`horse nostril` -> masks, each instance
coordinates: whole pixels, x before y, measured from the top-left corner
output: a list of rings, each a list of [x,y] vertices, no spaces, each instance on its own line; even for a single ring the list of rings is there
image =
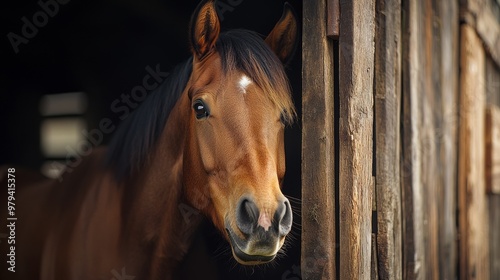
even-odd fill
[[[266,233],[271,226],[273,230],[270,234],[277,233],[281,236],[287,235],[290,231],[292,226],[293,216],[290,204],[288,199],[284,198],[279,205],[274,214],[272,220],[266,213],[262,214],[253,200],[248,198],[244,198],[238,203],[236,215],[236,224],[239,230],[244,234],[249,235],[254,234],[257,229],[261,227]]]
[[[286,198],[282,205],[278,208],[278,212],[277,213],[279,218],[279,234],[283,236],[289,233],[291,229],[293,220],[293,217],[291,207],[289,202]]]
[[[242,233],[249,235],[252,233],[257,222],[259,215],[259,211],[255,203],[248,199],[242,199],[238,205],[237,212],[236,222],[238,227]]]

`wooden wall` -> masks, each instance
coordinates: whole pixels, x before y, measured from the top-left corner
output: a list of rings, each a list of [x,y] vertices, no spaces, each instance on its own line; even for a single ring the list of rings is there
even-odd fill
[[[313,0],[304,2],[303,55],[303,210],[302,279],[500,279],[500,162],[500,119],[500,19],[495,19],[486,7],[495,2],[483,0],[370,0],[358,1]]]

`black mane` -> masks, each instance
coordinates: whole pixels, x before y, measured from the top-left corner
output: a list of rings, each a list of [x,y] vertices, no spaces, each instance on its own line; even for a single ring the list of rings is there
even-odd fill
[[[168,117],[171,111],[184,89],[192,72],[192,57],[186,61],[176,66],[169,74],[163,83],[148,96],[138,108],[121,123],[118,129],[113,136],[108,148],[107,155],[107,164],[113,168],[117,179],[120,180],[129,176],[139,169],[144,162],[151,148],[155,145],[163,130]]]
[[[192,71],[192,57],[185,62],[180,64],[170,72],[170,74],[160,87],[153,91],[146,99],[121,125],[113,137],[108,149],[107,165],[113,167],[117,180],[122,180],[132,175],[142,167],[151,149],[155,145],[163,130],[170,112],[186,86]],[[257,33],[246,30],[232,30],[221,34],[216,43],[215,48],[221,58],[224,73],[237,69],[241,71],[247,75],[259,85],[274,104],[282,110],[284,121],[291,122],[295,115],[288,82],[282,63],[274,54],[263,40]]]

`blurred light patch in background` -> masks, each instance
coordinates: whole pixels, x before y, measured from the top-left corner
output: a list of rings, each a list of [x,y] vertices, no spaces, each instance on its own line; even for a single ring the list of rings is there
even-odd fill
[[[41,145],[43,156],[50,158],[66,158],[68,155],[72,157],[76,155],[75,153],[77,145],[80,141],[85,141],[82,131],[86,130],[86,125],[82,118],[61,118],[59,119],[48,119],[43,121],[41,125]]]
[[[78,149],[78,144],[86,140],[84,136],[83,131],[87,128],[87,124],[83,116],[87,109],[87,97],[85,93],[81,92],[53,94],[43,96],[40,101],[39,106],[40,113],[42,117],[40,128],[41,151],[46,160],[41,168],[41,172],[46,176],[52,178],[58,178],[65,169],[65,162],[69,159],[76,156]]]
[[[40,112],[42,116],[49,116],[72,115],[81,115],[86,112],[87,106],[87,101],[86,94],[82,92],[75,92],[71,93],[52,94],[43,96],[40,101]]]

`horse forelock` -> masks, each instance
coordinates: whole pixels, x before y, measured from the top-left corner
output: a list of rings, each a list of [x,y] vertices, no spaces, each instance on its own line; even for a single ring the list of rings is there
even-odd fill
[[[245,74],[259,86],[270,100],[282,113],[282,117],[286,124],[290,124],[296,119],[296,112],[291,95],[291,89],[282,63],[258,34],[252,31],[240,29],[236,29],[221,34],[216,44],[216,50],[221,58],[223,71],[226,73],[233,70],[240,70]]]

